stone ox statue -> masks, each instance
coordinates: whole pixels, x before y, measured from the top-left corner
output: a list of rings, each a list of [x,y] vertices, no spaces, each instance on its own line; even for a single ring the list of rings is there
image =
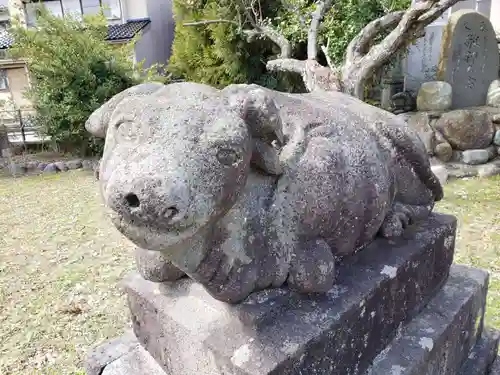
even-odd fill
[[[232,85],[222,90],[195,83],[145,83],[121,92],[92,114],[85,125],[88,131],[98,137],[105,137],[105,148],[100,169],[101,193],[117,229],[143,250],[143,257],[160,254],[153,263],[139,267],[152,281],[172,281],[187,275],[204,286],[214,298],[231,303],[239,302],[255,291],[286,284],[292,289],[305,293],[327,292],[335,282],[335,258],[358,251],[371,243],[377,235],[388,238],[401,235],[406,226],[426,218],[443,195],[442,187],[432,171],[423,145],[416,134],[395,116],[341,93],[286,94],[266,89],[256,85]]]

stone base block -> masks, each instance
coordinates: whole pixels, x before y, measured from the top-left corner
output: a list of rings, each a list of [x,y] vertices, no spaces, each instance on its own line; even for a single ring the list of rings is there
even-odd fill
[[[372,367],[364,375],[385,375],[389,374],[406,375],[424,375],[428,374],[445,375],[456,375],[459,371],[474,347],[482,335],[484,315],[488,282],[488,275],[485,271],[454,265],[451,270],[450,276],[443,288],[418,316],[402,329],[399,334],[391,343],[375,360]]]
[[[156,361],[151,356],[140,344],[136,349],[119,358],[105,367],[101,374],[102,375],[174,375],[172,374],[166,374]]]
[[[457,375],[487,375],[490,373],[490,369],[497,356],[500,334],[497,330],[485,329],[481,338],[470,353],[466,361]]]
[[[87,356],[85,364],[86,375],[101,375],[105,367],[122,357],[125,356],[141,347],[136,337],[132,331],[128,331],[122,336],[97,347],[92,350]]]
[[[154,359],[150,355],[139,343],[133,332],[127,332],[122,336],[95,348],[88,356],[85,365],[87,375],[167,375]]]
[[[395,338],[399,328],[416,316],[441,288],[447,278],[453,257],[456,222],[454,217],[436,214],[425,224],[408,232],[405,237],[393,242],[378,239],[369,247],[340,264],[337,284],[327,295],[317,296],[299,295],[283,288],[255,293],[239,305],[228,305],[214,299],[198,284],[186,279],[173,283],[158,284],[146,281],[136,273],[129,275],[125,283],[135,333],[139,341],[169,375],[241,375],[328,374],[357,375],[365,372],[379,353]],[[463,295],[449,287],[446,293],[453,293],[460,301],[449,301],[449,311],[464,310],[459,315],[467,321],[466,311],[475,312],[475,320],[483,295],[474,292],[463,308]],[[475,283],[464,281],[466,288],[476,291]],[[444,319],[438,315],[435,319]]]

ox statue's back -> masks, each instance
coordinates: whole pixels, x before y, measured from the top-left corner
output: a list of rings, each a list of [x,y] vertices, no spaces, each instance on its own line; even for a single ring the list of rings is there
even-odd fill
[[[162,265],[142,270],[146,278],[157,281],[172,281],[186,275],[203,285],[214,298],[233,303],[239,302],[255,291],[286,284],[300,292],[327,292],[335,282],[335,259],[364,248],[378,236],[387,238],[400,236],[407,226],[426,219],[443,193],[441,185],[432,171],[423,145],[416,134],[395,116],[341,93],[286,94],[266,89],[256,85],[232,85],[220,90],[196,83],[145,83],[131,88],[117,95],[92,114],[85,126],[91,133],[106,139],[99,175],[102,195],[116,227],[143,250],[144,257],[161,254]]]

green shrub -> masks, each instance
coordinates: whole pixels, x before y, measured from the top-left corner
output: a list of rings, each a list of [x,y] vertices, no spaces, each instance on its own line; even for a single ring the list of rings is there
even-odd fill
[[[176,25],[172,56],[169,62],[169,71],[175,76],[186,80],[207,84],[221,88],[232,83],[255,83],[278,90],[300,90],[302,86],[301,80],[286,74],[271,74],[266,71],[265,64],[269,57],[276,53],[276,48],[271,41],[259,38],[250,43],[241,32],[239,23],[244,17],[240,9],[235,7],[235,2],[230,0],[196,0],[190,1],[174,0],[174,13]],[[185,23],[207,20],[222,20],[229,21],[191,26],[184,26]],[[274,9],[263,9],[270,17]]]
[[[104,15],[86,17],[81,21],[70,17],[60,18],[52,15],[42,7],[37,22],[37,29],[26,29],[16,24],[11,31],[15,41],[12,52],[15,57],[27,59],[32,84],[27,94],[36,111],[35,121],[41,128],[42,132],[50,137],[62,150],[87,154],[100,152],[103,142],[94,138],[85,130],[84,125],[91,113],[117,93],[143,80],[155,78],[151,71],[141,72],[141,63],[136,70],[131,60],[133,44],[116,47],[106,42],[107,26]]]

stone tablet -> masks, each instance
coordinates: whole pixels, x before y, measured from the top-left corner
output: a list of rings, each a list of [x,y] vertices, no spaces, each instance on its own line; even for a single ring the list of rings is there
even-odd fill
[[[453,89],[452,105],[453,109],[485,105],[489,84],[498,77],[499,65],[499,56],[495,33],[490,21],[484,16],[472,10],[461,10],[452,14],[444,32],[438,70],[438,80],[445,81],[451,84]]]

